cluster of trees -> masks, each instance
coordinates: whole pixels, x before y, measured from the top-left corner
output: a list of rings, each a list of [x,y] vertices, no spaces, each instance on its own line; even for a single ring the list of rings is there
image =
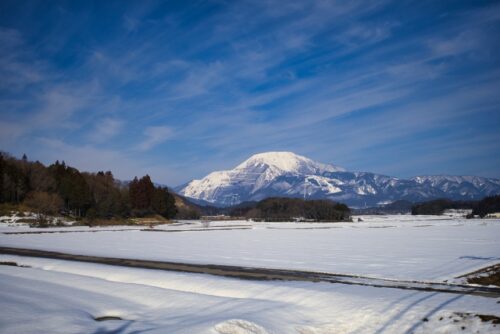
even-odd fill
[[[140,179],[134,178],[133,180],[129,185],[129,191],[130,203],[133,215],[138,216],[144,216],[148,214],[155,213],[159,214],[167,218],[171,218],[175,216],[177,212],[177,209],[175,205],[175,199],[173,195],[169,193],[168,189],[165,187],[155,187],[148,174]]]
[[[335,202],[328,200],[306,200],[295,198],[267,198],[253,205],[249,202],[247,206],[239,206],[231,215],[235,214],[249,218],[278,221],[288,221],[294,219],[302,219],[318,221],[345,221],[350,219],[351,215],[350,209],[344,204]]]
[[[478,202],[477,203],[473,208],[473,210],[472,215],[476,215],[482,217],[480,218],[484,218],[487,214],[491,213],[500,212],[500,195],[496,195],[496,196],[485,197],[485,198]]]
[[[472,213],[469,217],[477,216],[484,217],[489,213],[500,212],[500,194],[495,196],[486,197],[479,201],[454,201],[446,199],[438,199],[420,203],[413,205],[411,211],[413,215],[439,215],[443,214],[445,210],[452,209],[471,209]]]
[[[135,178],[128,185],[115,179],[110,171],[94,173],[81,172],[76,169],[58,161],[47,167],[39,162],[30,162],[24,154],[23,159],[17,159],[5,153],[0,153],[0,203],[24,204],[42,214],[53,214],[58,212],[78,217],[85,217],[89,219],[119,217],[142,216],[150,214],[159,214],[167,218],[173,218],[177,212],[173,195],[164,187],[156,187],[147,175],[139,179]]]
[[[439,215],[443,214],[445,210],[452,209],[472,209],[474,202],[470,201],[454,201],[447,199],[438,199],[434,200],[418,203],[412,206],[411,211],[412,215]]]

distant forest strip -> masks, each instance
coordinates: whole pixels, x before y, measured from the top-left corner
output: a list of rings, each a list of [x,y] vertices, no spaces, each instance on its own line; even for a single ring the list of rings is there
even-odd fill
[[[344,204],[331,201],[332,200],[305,200],[297,198],[284,198],[276,197],[262,200],[259,202],[249,202],[230,209],[228,213],[232,216],[239,216],[258,220],[273,221],[288,221],[292,220],[313,221],[347,221],[351,219],[351,211],[349,207]]]
[[[175,198],[166,187],[155,186],[148,175],[139,178],[135,177],[132,181],[127,183],[115,179],[110,171],[102,171],[95,173],[81,172],[77,169],[58,161],[48,167],[37,161],[28,161],[26,154],[19,160],[6,153],[0,152],[0,203],[7,204],[21,205],[37,213],[39,222],[43,223],[48,215],[63,214],[79,219],[84,218],[90,221],[100,218],[107,219],[116,218],[142,217],[156,214],[168,219],[173,218],[176,214]]]
[[[477,216],[482,218],[491,213],[500,212],[500,195],[486,197],[479,201],[454,201],[446,199],[438,199],[416,204],[412,206],[411,211],[413,215],[439,215],[443,214],[445,210],[454,209],[468,209],[473,211],[467,216],[470,218]]]

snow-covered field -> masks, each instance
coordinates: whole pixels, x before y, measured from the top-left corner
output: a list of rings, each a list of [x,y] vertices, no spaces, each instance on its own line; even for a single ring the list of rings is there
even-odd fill
[[[95,233],[0,234],[0,246],[38,249],[77,254],[205,264],[217,264],[272,268],[305,270],[349,274],[398,279],[444,281],[500,261],[500,220],[439,219],[427,217],[393,216],[389,217],[363,217],[363,222],[349,223],[256,223],[227,221],[213,223],[206,229],[199,223],[169,226],[165,225],[155,228],[164,231],[175,231],[179,233],[139,231],[136,227],[126,231],[106,231]],[[85,231],[100,230],[79,227],[75,230]],[[72,228],[60,228],[67,231]]]
[[[472,314],[500,315],[499,299],[486,297],[327,283],[241,280],[205,275],[130,268],[8,255],[0,255],[0,262],[15,262],[29,267],[0,266],[0,333],[7,333],[212,333],[216,334],[243,333],[496,333],[500,327],[480,320]],[[500,220],[467,220],[436,217],[387,216],[364,216],[361,223],[256,223],[241,221],[212,222],[207,228],[199,222],[183,222],[155,227],[159,232],[140,231],[136,229],[109,231],[97,228],[68,227],[44,229],[38,231],[76,231],[71,233],[15,234],[5,233],[35,231],[24,227],[0,227],[0,246],[39,249],[79,254],[210,264],[223,264],[347,273],[398,279],[439,281],[451,280],[460,275],[500,261]],[[96,317],[119,316],[122,320],[95,321]]]

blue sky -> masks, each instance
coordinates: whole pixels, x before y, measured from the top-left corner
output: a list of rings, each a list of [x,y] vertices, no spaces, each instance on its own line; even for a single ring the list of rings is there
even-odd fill
[[[401,177],[430,174],[476,175],[500,178],[500,3],[496,1],[243,1],[19,1],[1,0],[0,8],[0,149],[18,156],[26,153],[30,159],[51,163],[57,158],[86,171],[112,170],[117,177],[124,179],[149,173],[155,181],[174,186],[216,170],[232,168],[254,153],[279,150],[291,151],[325,163],[333,163],[354,171],[369,171]]]

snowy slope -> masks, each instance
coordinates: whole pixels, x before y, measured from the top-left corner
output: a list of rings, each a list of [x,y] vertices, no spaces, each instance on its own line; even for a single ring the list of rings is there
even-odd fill
[[[435,198],[468,199],[478,199],[486,196],[500,193],[500,180],[471,176],[418,176],[408,180],[371,173],[359,172],[350,172],[336,166],[317,162],[291,152],[268,152],[254,155],[232,170],[214,172],[199,180],[194,180],[175,189],[184,196],[222,206],[234,205],[246,201],[257,201],[271,196],[304,197],[316,199],[325,198],[341,201],[353,206],[371,206],[398,200],[421,201]]]
[[[187,333],[227,334],[248,333],[258,334],[363,333],[493,333],[498,332],[492,323],[481,322],[477,317],[455,321],[458,313],[499,315],[495,298],[400,290],[324,283],[272,281],[252,281],[224,278],[208,275],[200,275],[43,259],[7,256],[0,256],[0,261],[14,261],[27,267],[0,266],[0,331],[5,334],[10,333]],[[118,316],[123,320],[95,321],[93,317]]]

